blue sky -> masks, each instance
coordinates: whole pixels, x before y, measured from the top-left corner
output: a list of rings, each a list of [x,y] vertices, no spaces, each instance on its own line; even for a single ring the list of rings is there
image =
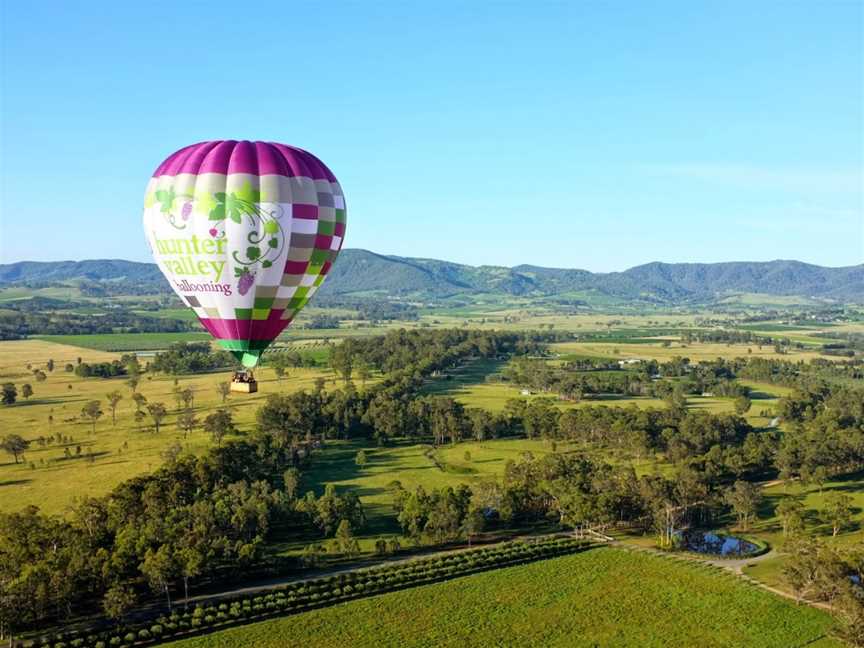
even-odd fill
[[[2,195],[0,199],[0,261],[110,258],[149,259],[140,221],[144,188],[157,163],[179,147],[205,139],[267,139],[298,145],[320,156],[340,179],[349,205],[347,245],[389,254],[432,257],[474,264],[533,264],[610,271],[648,262],[795,259],[832,266],[864,263],[864,3],[858,2],[438,2],[275,3],[209,2],[2,2]]]

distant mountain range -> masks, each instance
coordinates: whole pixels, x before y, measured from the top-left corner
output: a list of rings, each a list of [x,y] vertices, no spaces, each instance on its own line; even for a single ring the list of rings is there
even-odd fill
[[[656,262],[634,267],[622,272],[594,273],[585,270],[548,268],[526,265],[512,267],[472,266],[431,259],[386,256],[359,249],[345,249],[341,254],[322,290],[322,294],[344,296],[360,293],[394,297],[437,298],[461,294],[496,294],[531,297],[552,297],[577,300],[588,295],[661,303],[676,303],[716,300],[735,293],[755,293],[864,303],[864,265],[832,268],[785,260],[767,262],[691,263],[672,264]],[[156,265],[121,260],[0,263],[0,286],[28,283],[119,282],[158,286],[166,285]]]

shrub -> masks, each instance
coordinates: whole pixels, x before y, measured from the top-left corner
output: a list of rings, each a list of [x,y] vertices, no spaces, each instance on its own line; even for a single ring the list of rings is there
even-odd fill
[[[118,636],[112,636],[109,641],[109,645],[112,646],[119,646],[122,642],[121,638]]]
[[[155,637],[159,637],[163,634],[164,630],[162,625],[158,624],[153,624],[150,629],[150,633]]]
[[[127,642],[130,643],[134,642],[136,638],[135,634],[131,632],[130,632],[125,635],[123,639]]]
[[[216,619],[214,616],[207,614],[204,618],[204,622],[208,625],[210,625],[214,623]]]
[[[93,644],[94,648],[106,648],[106,645],[104,641],[97,641]]]
[[[151,633],[145,628],[140,629],[137,634],[138,639],[143,640],[149,640],[151,637]]]

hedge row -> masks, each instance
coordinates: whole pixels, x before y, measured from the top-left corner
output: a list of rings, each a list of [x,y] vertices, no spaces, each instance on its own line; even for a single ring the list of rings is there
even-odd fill
[[[331,576],[296,582],[256,595],[223,600],[219,602],[197,604],[192,611],[176,611],[153,622],[130,625],[121,633],[106,631],[92,634],[66,633],[42,637],[30,645],[41,648],[108,648],[151,645],[194,634],[200,634],[276,616],[282,616],[362,597],[415,586],[500,567],[530,562],[575,552],[588,546],[589,542],[572,538],[545,538],[531,541],[518,541],[442,555],[350,571]]]

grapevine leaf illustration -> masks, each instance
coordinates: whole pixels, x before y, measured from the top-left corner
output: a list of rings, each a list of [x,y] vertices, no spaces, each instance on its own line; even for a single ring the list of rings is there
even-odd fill
[[[215,201],[215,206],[210,211],[209,216],[209,220],[214,221],[220,221],[224,220],[226,215],[225,202],[225,194],[221,192],[214,195]]]
[[[275,238],[271,238],[268,242],[269,247],[274,248],[274,249],[278,247],[278,240]]]
[[[232,195],[241,201],[250,204],[258,203],[261,202],[261,195],[260,191],[252,189],[251,184],[248,180]]]
[[[246,257],[254,261],[259,258],[261,255],[260,247],[259,249],[257,246],[251,246],[246,249]]]
[[[272,262],[268,260],[264,260],[262,263],[262,267],[267,268],[271,267],[272,266]]]
[[[162,213],[166,213],[170,212],[174,201],[176,197],[173,187],[170,187],[166,190],[156,190],[155,195],[156,200],[161,204],[160,210]]]
[[[145,209],[148,209],[156,203],[155,191],[153,190],[146,193],[144,204]]]
[[[195,193],[194,200],[194,208],[197,213],[206,214],[210,214],[217,204],[213,197],[212,193],[208,191],[199,191]]]

